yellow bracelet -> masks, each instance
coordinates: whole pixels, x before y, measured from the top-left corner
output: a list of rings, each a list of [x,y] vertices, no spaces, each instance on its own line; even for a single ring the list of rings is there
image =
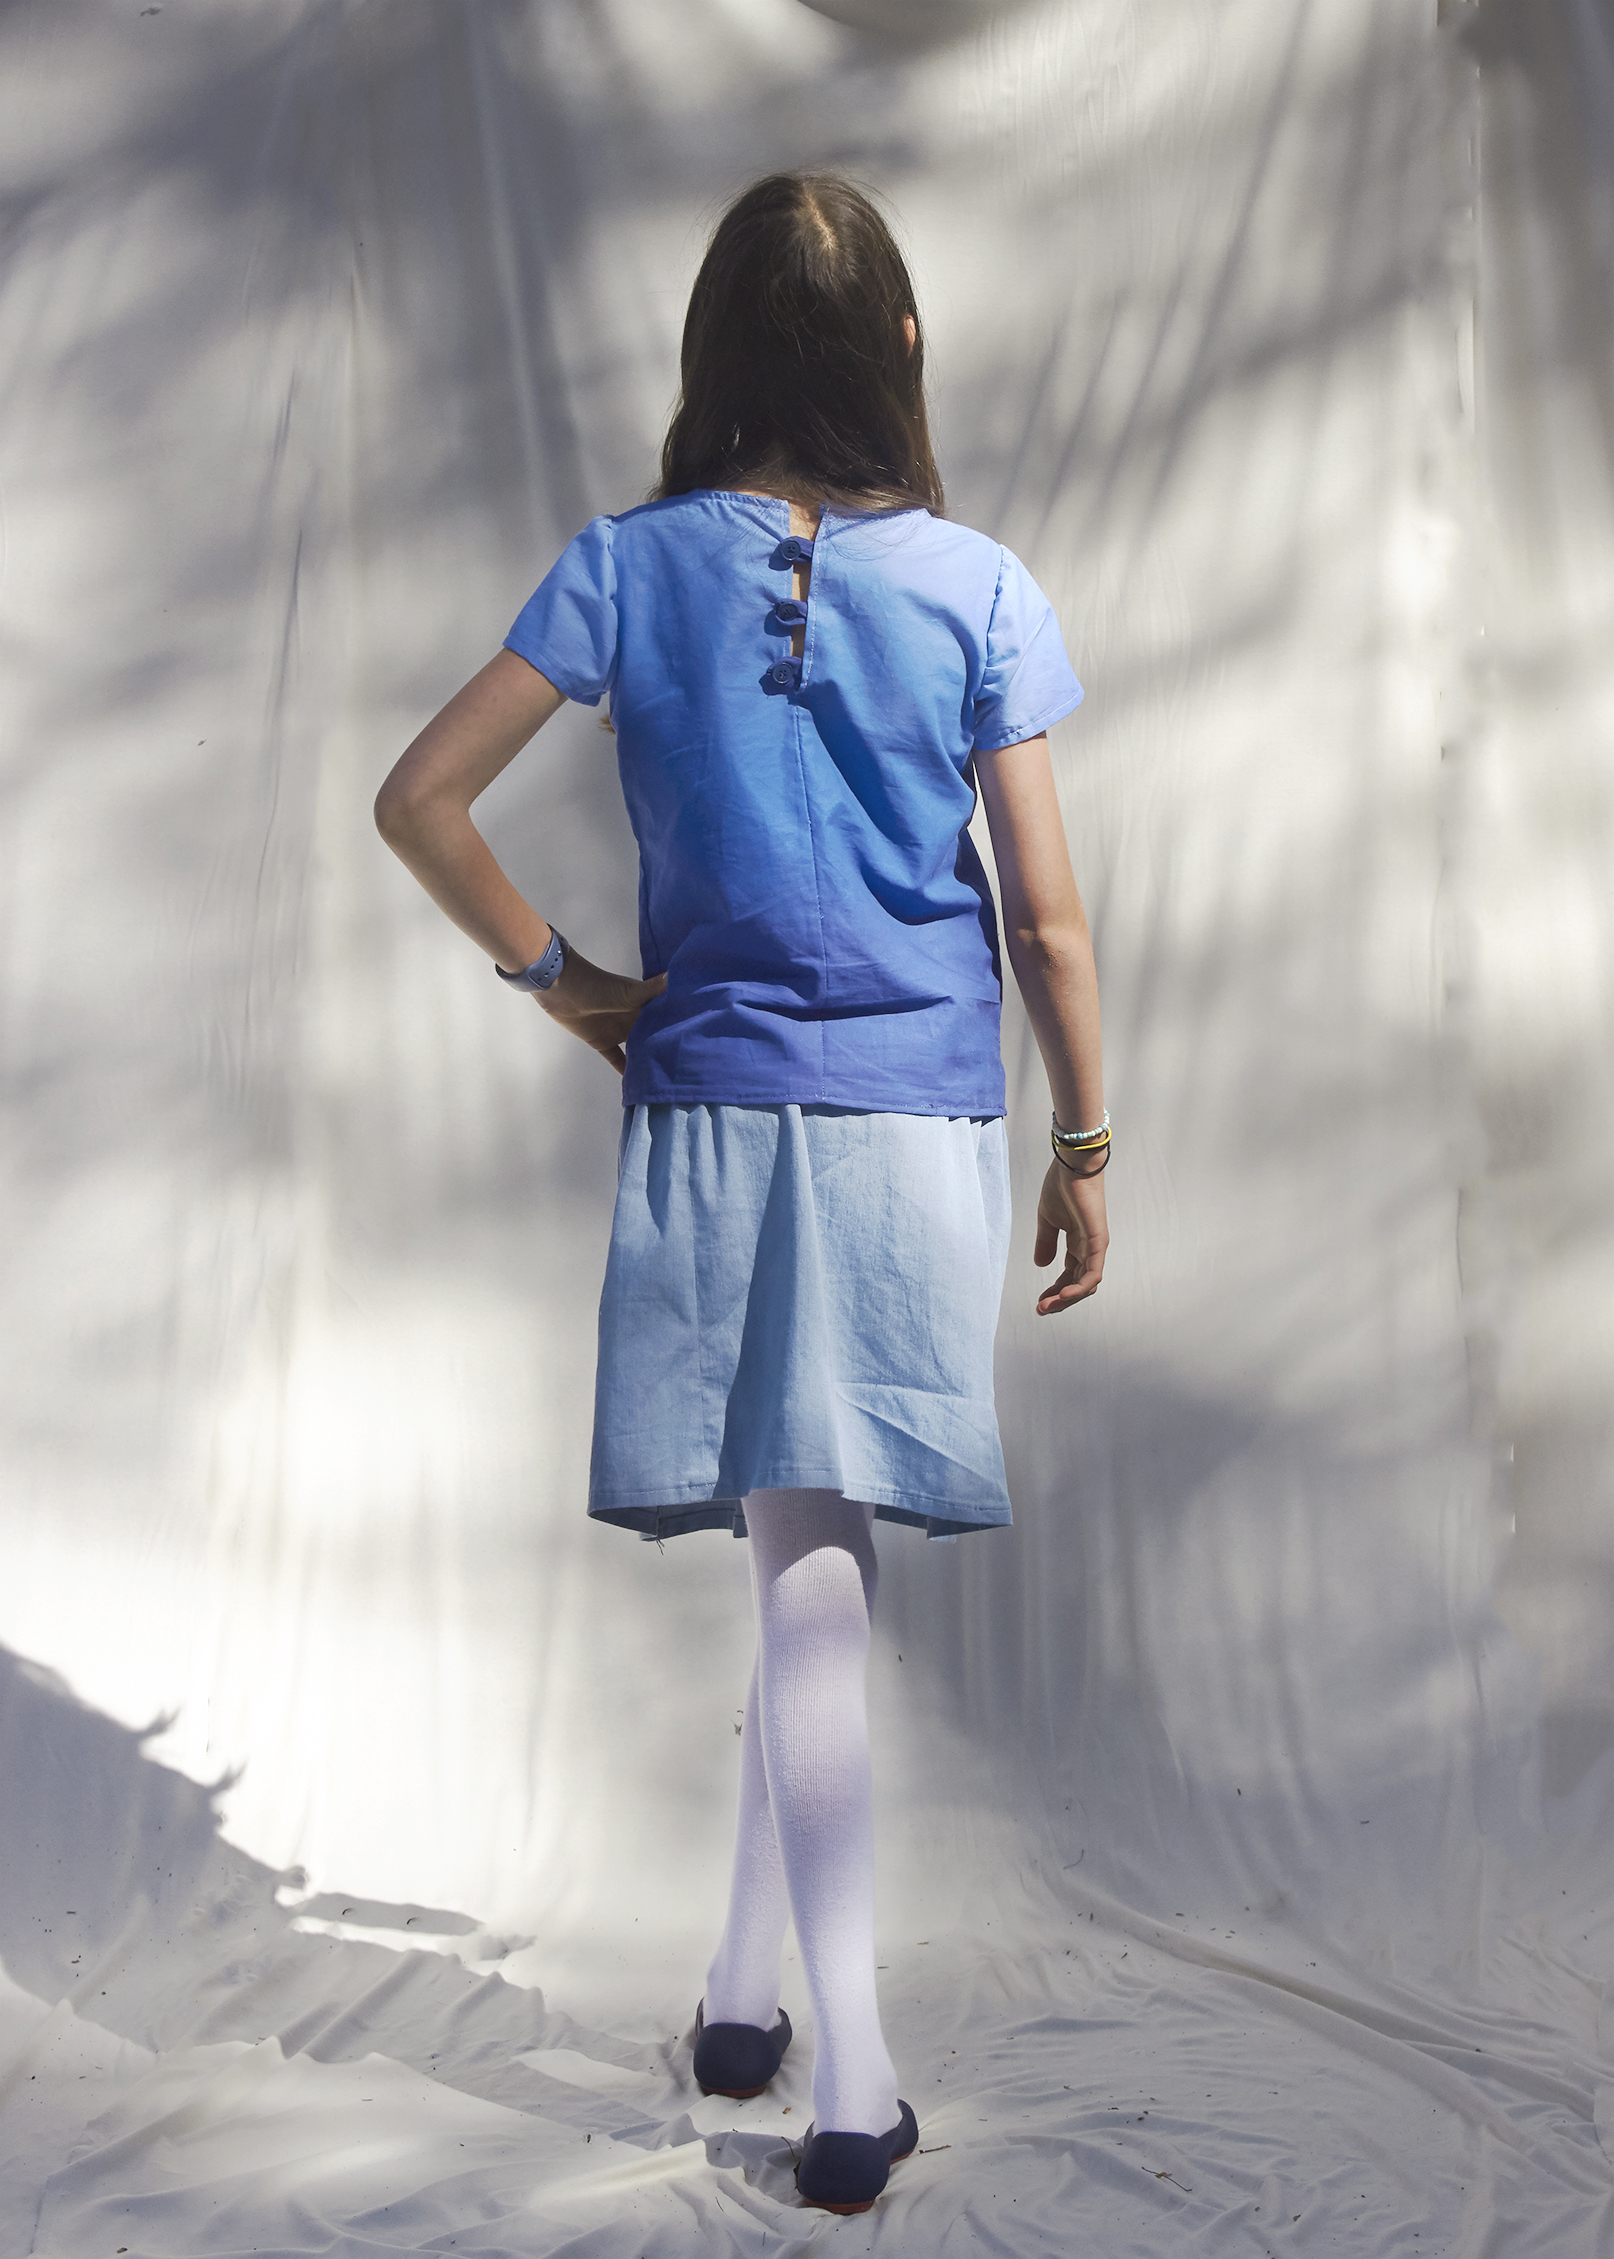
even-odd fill
[[[1107,1167],[1111,1152],[1111,1142],[1107,1137],[1088,1146],[1084,1149],[1103,1156],[1094,1167],[1080,1168],[1074,1161],[1067,1159],[1063,1151],[1056,1145],[1052,1148],[1056,1161],[1065,1172],[1083,1178],[1101,1173]]]
[[[1111,1143],[1111,1132],[1107,1125],[1101,1132],[1076,1141],[1055,1133],[1051,1139],[1052,1149],[1056,1157],[1064,1161],[1069,1156],[1107,1151]]]

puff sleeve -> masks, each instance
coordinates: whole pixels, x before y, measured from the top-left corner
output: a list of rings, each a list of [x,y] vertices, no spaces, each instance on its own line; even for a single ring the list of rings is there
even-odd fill
[[[504,645],[544,674],[568,699],[593,706],[610,687],[616,673],[619,627],[611,518],[598,515],[573,539],[520,613]]]
[[[996,750],[1034,736],[1079,705],[1084,692],[1071,667],[1052,606],[1020,560],[1004,547],[986,642],[986,660],[973,707],[973,750],[980,752]]]

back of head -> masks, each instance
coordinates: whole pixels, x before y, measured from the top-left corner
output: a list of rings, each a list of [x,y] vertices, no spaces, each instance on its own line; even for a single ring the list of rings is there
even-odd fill
[[[657,498],[709,487],[751,486],[853,510],[924,508],[941,515],[945,500],[931,449],[924,401],[923,344],[911,281],[891,232],[866,194],[837,175],[781,172],[754,183],[723,214],[695,282],[683,333],[680,396],[664,446]]]

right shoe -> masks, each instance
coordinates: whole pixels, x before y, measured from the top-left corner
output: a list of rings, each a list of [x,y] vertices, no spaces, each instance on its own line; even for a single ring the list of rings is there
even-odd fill
[[[887,2185],[891,2165],[915,2151],[918,2134],[916,2118],[909,2104],[899,2099],[899,2123],[883,2135],[833,2131],[819,2133],[810,2125],[796,2170],[797,2189],[807,2204],[844,2216],[869,2210]]]
[[[704,2094],[719,2094],[731,2099],[750,2099],[761,2093],[775,2075],[792,2038],[792,2027],[783,2009],[772,2031],[737,2023],[704,2024],[704,2001],[697,2005],[693,2064],[696,2081]]]

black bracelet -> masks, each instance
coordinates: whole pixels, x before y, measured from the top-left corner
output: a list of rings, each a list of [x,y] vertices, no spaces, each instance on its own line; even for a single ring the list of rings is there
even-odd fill
[[[1106,1140],[1103,1147],[1103,1158],[1096,1167],[1078,1169],[1064,1159],[1063,1155],[1056,1148],[1054,1156],[1059,1165],[1068,1173],[1081,1178],[1086,1178],[1098,1175],[1108,1166],[1111,1150],[1110,1142]]]

